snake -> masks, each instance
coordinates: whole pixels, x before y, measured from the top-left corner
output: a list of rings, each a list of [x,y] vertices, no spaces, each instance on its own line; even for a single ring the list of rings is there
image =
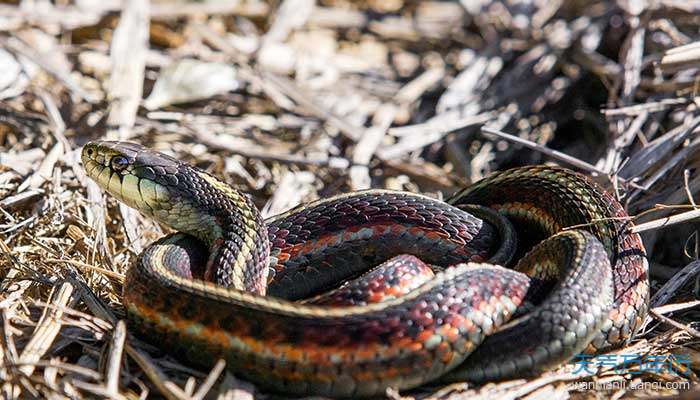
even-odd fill
[[[319,199],[265,219],[250,197],[204,170],[160,152],[131,142],[97,141],[84,144],[81,157],[86,174],[114,198],[175,231],[146,247],[127,271],[122,293],[129,329],[179,359],[204,368],[223,358],[232,373],[274,393],[352,398],[382,395],[389,389],[409,390],[431,382],[462,381],[481,383],[536,375],[565,363],[578,354],[604,351],[630,342],[647,312],[649,291],[647,255],[639,235],[631,231],[631,220],[617,199],[583,174],[556,166],[536,165],[496,172],[460,190],[444,201],[416,193],[378,189],[362,190]]]

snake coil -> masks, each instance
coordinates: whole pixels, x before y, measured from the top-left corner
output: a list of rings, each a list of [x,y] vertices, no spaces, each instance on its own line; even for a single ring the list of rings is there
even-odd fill
[[[388,387],[408,389],[436,379],[481,382],[534,374],[563,363],[579,352],[603,350],[629,341],[646,313],[649,291],[645,253],[639,235],[628,232],[627,214],[614,198],[584,176],[562,168],[533,166],[496,173],[456,194],[446,202],[411,193],[382,190],[360,191],[316,201],[264,221],[250,199],[207,173],[178,160],[133,143],[100,141],[87,144],[81,153],[85,172],[113,197],[178,231],[147,247],[127,274],[124,290],[124,301],[132,330],[193,363],[207,365],[222,357],[233,372],[266,388],[285,393],[351,397],[383,394]]]

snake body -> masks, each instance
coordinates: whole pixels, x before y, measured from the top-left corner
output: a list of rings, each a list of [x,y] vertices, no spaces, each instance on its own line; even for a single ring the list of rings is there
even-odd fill
[[[408,389],[436,379],[487,381],[537,373],[562,363],[581,351],[596,351],[621,344],[632,336],[645,314],[649,291],[644,248],[638,235],[629,233],[624,210],[614,198],[580,174],[554,167],[525,167],[494,174],[456,194],[447,203],[412,193],[378,190],[355,192],[313,202],[264,221],[249,198],[205,172],[173,158],[129,142],[91,142],[84,147],[82,157],[86,173],[114,197],[180,232],[166,237],[148,247],[129,270],[124,287],[124,301],[132,330],[194,363],[208,365],[222,357],[236,374],[272,390],[287,393],[350,397],[382,394],[389,387]],[[425,277],[407,286],[409,265]],[[514,254],[518,261],[511,270],[493,264],[509,264]],[[327,295],[318,295],[349,279],[348,283]],[[378,281],[390,288],[379,296]],[[306,302],[295,301],[317,295]],[[364,273],[380,263],[374,272]]]

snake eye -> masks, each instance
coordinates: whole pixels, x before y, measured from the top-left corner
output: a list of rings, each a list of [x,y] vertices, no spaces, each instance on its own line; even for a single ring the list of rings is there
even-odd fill
[[[124,169],[128,166],[129,163],[126,157],[120,156],[116,156],[111,159],[111,165],[112,169],[116,171],[120,171]]]

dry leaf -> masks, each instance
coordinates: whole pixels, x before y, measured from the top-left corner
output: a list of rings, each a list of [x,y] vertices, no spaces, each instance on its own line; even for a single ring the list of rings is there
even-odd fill
[[[184,59],[165,68],[156,82],[150,95],[144,102],[144,107],[150,110],[172,104],[188,102],[199,100],[237,89],[239,84],[236,78],[236,72],[233,67],[222,63],[206,62],[189,59]]]
[[[0,99],[8,98],[23,93],[28,81],[26,75],[22,73],[22,67],[14,56],[5,50],[0,48]]]

